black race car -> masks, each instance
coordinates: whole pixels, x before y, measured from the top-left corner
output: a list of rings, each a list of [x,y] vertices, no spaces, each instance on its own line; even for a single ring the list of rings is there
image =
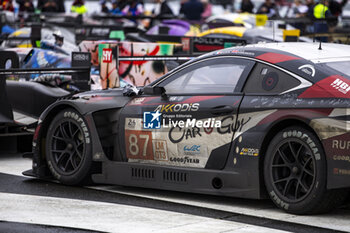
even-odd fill
[[[134,91],[119,89],[87,92],[54,102],[41,116],[34,136],[33,147],[33,168],[23,174],[44,178],[53,177],[63,184],[72,185],[83,184],[89,180],[98,183],[123,185],[257,199],[269,196],[279,208],[294,214],[313,214],[328,211],[345,200],[350,183],[350,136],[349,132],[350,64],[350,47],[345,45],[308,43],[272,43],[230,48],[206,54],[175,69],[150,85]]]

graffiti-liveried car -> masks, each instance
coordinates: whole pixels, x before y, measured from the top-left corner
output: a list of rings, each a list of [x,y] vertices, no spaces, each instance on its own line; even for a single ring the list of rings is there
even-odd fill
[[[33,141],[33,168],[23,174],[39,177],[53,177],[63,184],[74,185],[81,184],[90,179],[97,183],[113,184],[257,199],[269,196],[278,207],[288,212],[298,214],[312,214],[326,212],[338,205],[345,199],[350,185],[350,164],[349,160],[350,142],[349,120],[350,88],[349,58],[350,46],[323,43],[321,50],[318,43],[272,43],[230,48],[213,52],[187,62],[145,87],[132,92],[120,89],[86,92],[55,102],[41,116]]]
[[[259,43],[264,42],[283,42],[284,40],[283,34],[283,30],[279,29],[275,29],[268,27],[261,27],[249,28],[234,26],[229,27],[221,27],[207,30],[197,35],[199,37],[215,38],[238,39],[244,39],[249,44]],[[312,39],[302,36],[298,38],[298,41],[303,42],[312,42]]]

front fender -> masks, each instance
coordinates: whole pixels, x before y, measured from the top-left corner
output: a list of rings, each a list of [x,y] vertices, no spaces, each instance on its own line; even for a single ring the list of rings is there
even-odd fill
[[[80,94],[67,99],[61,99],[52,104],[41,114],[33,139],[32,147],[33,157],[33,165],[32,169],[34,174],[39,177],[46,177],[50,175],[46,166],[44,149],[45,147],[45,140],[48,128],[51,122],[57,113],[67,108],[73,108],[79,112],[84,118],[88,124],[93,143],[93,154],[97,154],[94,152],[103,152],[99,139],[92,114],[99,111],[111,109],[118,109],[122,108],[130,101],[130,97],[124,97],[120,92],[116,91],[117,92],[107,95],[94,95]]]

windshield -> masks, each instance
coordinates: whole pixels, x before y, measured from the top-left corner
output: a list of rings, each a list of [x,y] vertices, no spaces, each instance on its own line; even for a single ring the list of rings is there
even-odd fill
[[[350,79],[350,68],[349,70],[350,64],[350,60],[346,61],[342,61],[330,62],[322,63],[322,65],[324,65],[332,69],[333,69],[338,72],[343,76],[344,76],[349,79]]]

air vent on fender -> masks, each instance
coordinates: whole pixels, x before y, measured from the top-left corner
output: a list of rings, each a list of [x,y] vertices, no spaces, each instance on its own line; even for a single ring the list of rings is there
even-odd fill
[[[155,172],[154,169],[138,168],[131,168],[131,176],[132,178],[141,179],[145,179],[154,180],[155,176]]]
[[[169,182],[183,183],[187,183],[188,178],[188,174],[183,172],[172,171],[164,170],[163,173],[163,180]]]

